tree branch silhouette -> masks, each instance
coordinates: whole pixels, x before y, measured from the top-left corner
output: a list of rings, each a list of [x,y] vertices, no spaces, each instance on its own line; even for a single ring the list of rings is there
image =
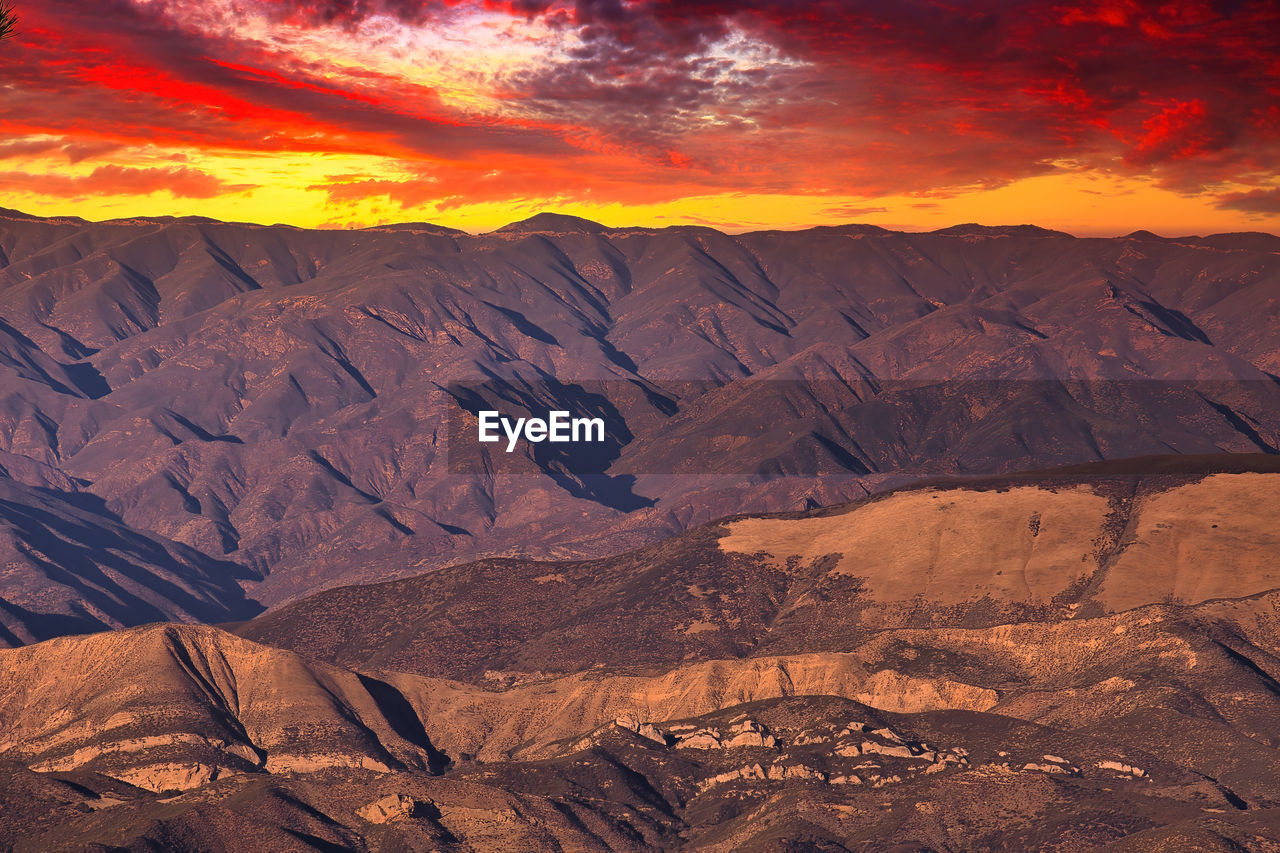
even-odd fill
[[[11,5],[0,3],[0,40],[8,39],[13,36],[17,20],[16,15]]]

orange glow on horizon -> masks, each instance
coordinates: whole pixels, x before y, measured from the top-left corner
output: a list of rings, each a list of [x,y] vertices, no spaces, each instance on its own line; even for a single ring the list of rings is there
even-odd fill
[[[1207,9],[1179,17],[1158,4],[1081,6],[1067,15],[1051,3],[1031,0],[998,16],[952,10],[932,26],[920,14],[943,14],[922,0],[890,12],[869,3],[860,17],[824,17],[825,6],[708,4],[696,14],[677,16],[655,0],[634,0],[619,17],[597,18],[572,3],[451,2],[438,8],[388,2],[365,11],[343,3],[132,0],[111,20],[80,0],[53,0],[45,6],[20,5],[21,35],[0,48],[0,205],[36,215],[71,215],[93,220],[148,215],[189,215],[306,227],[356,227],[420,220],[480,233],[548,209],[620,226],[698,224],[734,231],[864,222],[903,230],[928,230],[963,222],[1033,224],[1091,237],[1147,229],[1169,235],[1280,228],[1280,72],[1264,33],[1280,31],[1280,13],[1266,2],[1246,3],[1230,16]],[[1127,51],[1128,68],[1106,63],[1119,45]],[[1051,40],[1070,61],[1044,55]],[[969,32],[999,46],[967,44]]]

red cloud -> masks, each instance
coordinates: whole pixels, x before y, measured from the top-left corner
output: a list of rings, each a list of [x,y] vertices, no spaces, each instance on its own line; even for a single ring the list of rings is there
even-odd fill
[[[104,195],[143,195],[165,191],[176,197],[189,198],[206,198],[253,189],[253,185],[237,185],[229,184],[207,173],[188,167],[150,168],[132,168],[113,165],[104,165],[96,168],[85,177],[71,177],[63,175],[35,175],[17,172],[0,172],[0,185],[15,190],[24,190],[45,195],[71,198]]]
[[[1143,123],[1143,137],[1127,152],[1126,159],[1132,163],[1141,164],[1171,160],[1184,160],[1223,148],[1227,141],[1229,131],[1211,120],[1208,107],[1202,99],[1183,102],[1176,102],[1166,107]]]
[[[183,0],[144,4],[49,0],[25,16],[23,39],[0,57],[0,133],[61,135],[76,142],[383,154],[425,171],[433,181],[337,181],[323,186],[335,199],[366,191],[411,205],[422,200],[515,197],[534,192],[615,201],[714,191],[875,194],[952,192],[1047,173],[1063,160],[1078,168],[1146,175],[1173,189],[1194,192],[1229,180],[1266,190],[1280,160],[1280,7],[1266,0],[1236,2],[1105,0],[1068,6],[1054,0],[1011,0],[982,6],[930,0],[682,0],[403,0],[273,0],[263,8],[290,26],[356,25],[373,14],[422,25],[458,18],[469,6],[542,21],[575,37],[562,42],[568,58],[554,56],[501,77],[506,119],[480,118],[447,108],[429,89],[362,70],[325,75],[252,42],[182,27]]]

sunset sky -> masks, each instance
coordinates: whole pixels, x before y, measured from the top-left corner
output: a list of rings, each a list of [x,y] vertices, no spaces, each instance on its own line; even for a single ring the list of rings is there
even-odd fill
[[[385,0],[16,0],[18,35],[0,44],[0,205],[32,213],[97,219],[166,214],[330,227],[424,220],[480,232],[546,209],[577,214],[613,225],[709,224],[730,231],[857,222],[928,230],[961,222],[1040,224],[1081,234],[1122,234],[1142,227],[1165,234],[1250,230],[1280,232],[1280,2],[1103,0],[1083,3],[848,0],[844,2]]]

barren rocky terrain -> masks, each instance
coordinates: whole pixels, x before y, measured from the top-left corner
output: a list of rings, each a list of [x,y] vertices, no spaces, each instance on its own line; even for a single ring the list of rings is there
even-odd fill
[[[1280,850],[1280,543],[1273,527],[1280,468],[1273,455],[1249,454],[1125,460],[993,478],[935,478],[838,506],[788,514],[732,516],[635,552],[591,561],[484,560],[397,581],[327,590],[241,623],[222,627],[163,624],[57,639],[0,652],[0,843],[16,850],[627,850],[770,851],[1042,849],[1047,850]]]
[[[962,226],[916,235],[863,226],[727,235],[708,228],[618,229],[547,213],[478,237],[420,223],[341,232],[164,218],[92,223],[2,211],[0,215],[0,570],[0,644],[14,646],[74,631],[173,621],[240,620],[322,588],[408,576],[481,557],[576,559],[619,554],[729,514],[830,506],[932,474],[990,474],[1150,454],[1269,453],[1280,447],[1280,239],[1263,234],[1085,239],[1037,228]],[[609,439],[583,462],[540,446],[510,454],[449,445],[480,403],[498,399],[515,414],[556,407],[601,414]]]
[[[1084,239],[1038,228],[961,226],[917,235],[864,226],[728,235],[707,228],[619,229],[548,213],[478,236],[418,223],[341,232],[164,218],[93,223],[0,211],[0,851],[481,851],[1280,850],[1280,239],[1262,234]],[[559,409],[604,420],[606,440],[585,449],[523,444],[512,454],[473,441],[477,413],[490,407],[521,417]]]

